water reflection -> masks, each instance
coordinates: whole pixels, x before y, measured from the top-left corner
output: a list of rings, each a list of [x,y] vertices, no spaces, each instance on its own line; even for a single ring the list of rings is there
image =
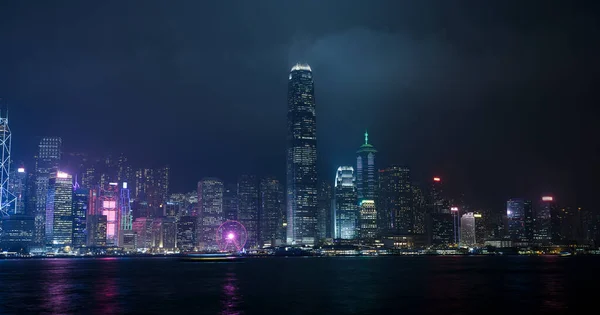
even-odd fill
[[[243,314],[243,311],[240,310],[241,296],[238,284],[238,280],[235,273],[231,270],[226,273],[222,289],[222,295],[221,299],[222,309],[221,314],[226,315],[236,315]]]
[[[541,291],[541,295],[543,298],[541,308],[542,311],[566,311],[567,307],[565,303],[565,279],[564,274],[558,273],[556,270],[556,263],[559,258],[558,256],[544,256],[544,265],[541,271],[541,276],[540,280],[542,286]]]
[[[119,289],[116,279],[117,275],[117,260],[108,258],[100,260],[98,272],[98,276],[99,280],[93,285],[93,295],[95,302],[96,308],[94,309],[94,313],[99,314],[115,314],[119,313],[118,303]]]
[[[71,292],[74,288],[74,284],[72,280],[72,270],[70,267],[70,261],[66,259],[53,259],[47,261],[48,269],[41,273],[43,281],[42,281],[41,286],[46,290],[42,299],[43,308],[53,314],[63,314],[70,313],[69,308],[71,304]]]

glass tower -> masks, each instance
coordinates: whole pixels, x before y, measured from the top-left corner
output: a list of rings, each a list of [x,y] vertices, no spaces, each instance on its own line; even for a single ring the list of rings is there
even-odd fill
[[[71,175],[59,171],[56,175],[49,180],[48,193],[46,200],[46,237],[47,243],[59,248],[72,244],[73,222],[73,180]]]
[[[34,193],[31,197],[31,201],[34,206],[34,246],[45,246],[46,205],[46,198],[48,194],[48,185],[51,174],[57,174],[59,163],[61,159],[61,155],[62,139],[58,137],[46,137],[41,139],[38,148],[38,154],[36,157],[36,166],[34,188]]]
[[[258,206],[259,201],[258,182],[256,176],[252,175],[241,175],[238,181],[238,214],[237,212],[238,221],[246,228],[247,236],[246,248],[251,248],[256,247],[259,243],[259,204]]]
[[[283,188],[279,180],[271,177],[262,178],[260,185],[260,236],[261,240],[259,245],[274,246],[283,241],[283,231],[282,231],[284,219],[284,195]]]
[[[358,237],[358,223],[359,215],[357,199],[357,193],[354,174],[354,170],[352,166],[340,166],[337,170],[335,182],[334,214],[335,218],[335,239],[354,239]]]
[[[87,189],[76,189],[73,194],[73,247],[81,247],[86,245],[86,225],[87,215],[89,200],[90,191]]]
[[[552,214],[556,212],[555,207],[554,198],[551,196],[543,196],[541,199],[538,210],[536,211],[535,218],[535,225],[534,238],[536,243],[540,243],[544,245],[548,245],[551,241],[552,237]]]
[[[380,183],[380,192],[378,212],[380,212],[382,231],[395,234],[408,234],[413,233],[415,218],[412,205],[413,201],[413,191],[410,179],[410,169],[406,167],[396,166],[392,166],[379,171]]]
[[[513,241],[530,242],[533,240],[533,220],[532,205],[531,201],[519,198],[517,199],[511,199],[507,201],[508,233]]]
[[[372,145],[368,143],[368,133],[365,131],[365,143],[361,146],[357,152],[357,164],[356,171],[358,200],[375,200],[376,196],[377,180],[377,174],[375,166],[375,155],[377,151]]]
[[[287,244],[302,244],[313,245],[317,236],[317,174],[316,163],[317,157],[316,118],[313,77],[311,67],[306,64],[296,64],[290,71],[288,85],[288,109],[287,120],[288,124],[287,143]]]
[[[202,249],[215,250],[217,249],[216,231],[223,222],[223,191],[224,187],[223,183],[220,179],[212,178],[205,178],[198,182],[198,193],[199,223],[198,240]]]

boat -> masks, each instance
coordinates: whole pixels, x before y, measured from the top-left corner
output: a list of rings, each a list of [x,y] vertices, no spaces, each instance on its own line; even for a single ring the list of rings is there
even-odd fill
[[[564,252],[560,252],[559,255],[561,257],[567,257],[572,255],[572,253],[571,252],[563,251]]]
[[[229,262],[241,260],[245,257],[241,255],[236,253],[189,253],[182,256],[182,260],[187,261],[210,262]]]

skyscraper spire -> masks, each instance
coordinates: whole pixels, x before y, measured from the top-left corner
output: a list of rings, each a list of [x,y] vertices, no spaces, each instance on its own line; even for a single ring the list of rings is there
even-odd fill
[[[368,132],[369,131],[365,130],[365,135],[364,133],[365,139],[365,144],[368,144]]]

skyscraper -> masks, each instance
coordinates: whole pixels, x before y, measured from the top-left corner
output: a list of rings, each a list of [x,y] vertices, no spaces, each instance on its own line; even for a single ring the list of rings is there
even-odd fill
[[[16,197],[9,190],[9,180],[11,168],[10,169],[11,159],[11,145],[12,135],[8,123],[8,117],[2,117],[2,112],[0,109],[0,149],[1,153],[0,158],[0,217],[10,214],[16,214]]]
[[[41,139],[38,148],[38,153],[36,157],[36,164],[34,190],[34,195],[30,195],[32,204],[35,205],[34,214],[35,218],[34,225],[34,246],[45,246],[46,237],[45,236],[46,212],[46,199],[48,192],[48,185],[51,174],[57,174],[62,152],[62,139],[58,137],[46,137]]]
[[[227,183],[224,188],[223,199],[223,215],[225,220],[237,220],[238,203],[237,196],[237,183]]]
[[[318,200],[318,215],[317,219],[318,227],[318,235],[320,239],[329,238],[333,238],[334,236],[333,222],[334,222],[332,206],[332,185],[328,181],[323,181],[319,183]]]
[[[409,168],[398,166],[391,166],[379,171],[380,182],[379,197],[380,206],[377,211],[381,213],[380,217],[382,221],[382,231],[395,234],[408,234],[413,233],[415,216],[414,215],[412,206],[413,200],[413,191],[411,185]]]
[[[259,208],[258,204],[259,200],[258,187],[258,182],[256,176],[252,175],[241,175],[238,181],[238,212],[237,216],[240,223],[244,225],[247,231],[247,238],[246,247],[249,248],[256,247],[259,243]]]
[[[365,143],[361,146],[357,152],[356,179],[358,199],[360,201],[365,199],[370,200],[376,200],[377,178],[377,173],[375,163],[375,155],[377,151],[372,145],[368,143],[368,134],[365,130],[364,138],[365,136]]]
[[[223,183],[220,179],[212,178],[204,178],[198,182],[198,207],[199,209],[198,224],[199,229],[197,238],[201,249],[214,250],[218,249],[216,237],[216,232],[219,226],[224,222],[223,215]]]
[[[462,215],[460,222],[460,242],[461,246],[466,246],[471,247],[476,244],[476,239],[475,218],[474,213],[469,212]]]
[[[337,171],[335,181],[334,192],[335,237],[337,239],[354,239],[358,237],[358,221],[359,215],[357,199],[357,193],[353,166],[340,166]]]
[[[28,175],[24,166],[20,166],[12,169],[9,182],[9,191],[16,199],[15,214],[19,215],[23,215],[30,214],[26,213],[27,197],[27,185]]]
[[[119,199],[120,199],[118,183],[108,183],[104,186],[100,187],[95,208],[96,214],[100,214],[106,216],[106,244],[109,246],[118,246],[119,244],[120,221],[121,217],[119,205]]]
[[[81,247],[86,245],[86,225],[90,191],[87,189],[76,189],[73,194],[73,237],[73,247]]]
[[[260,218],[259,222],[260,228],[260,246],[274,246],[284,241],[284,234],[283,227],[285,206],[284,208],[284,191],[280,181],[273,177],[266,177],[261,180],[260,185]]]
[[[377,226],[377,216],[376,205],[374,200],[369,200],[365,199],[360,201],[359,206],[359,235],[362,240],[374,240],[376,237],[378,231]]]
[[[52,247],[61,248],[72,245],[73,227],[73,179],[71,175],[63,172],[58,171],[56,175],[49,179],[48,190],[46,201],[46,236],[47,244],[52,245]]]
[[[552,236],[552,214],[556,212],[555,208],[554,197],[550,196],[543,196],[540,201],[538,208],[535,214],[535,218],[534,241],[543,245],[547,245],[551,242]]]
[[[177,247],[182,251],[189,251],[193,250],[195,246],[197,221],[195,217],[191,216],[181,216],[177,225]]]
[[[511,199],[507,201],[507,208],[508,230],[511,240],[519,242],[531,242],[533,239],[533,214],[531,201],[520,198],[515,199]]]
[[[317,232],[317,171],[316,167],[317,153],[316,122],[316,113],[314,91],[314,85],[311,67],[306,64],[296,64],[290,71],[288,85],[288,108],[287,121],[288,125],[287,140],[287,244],[314,244]]]

